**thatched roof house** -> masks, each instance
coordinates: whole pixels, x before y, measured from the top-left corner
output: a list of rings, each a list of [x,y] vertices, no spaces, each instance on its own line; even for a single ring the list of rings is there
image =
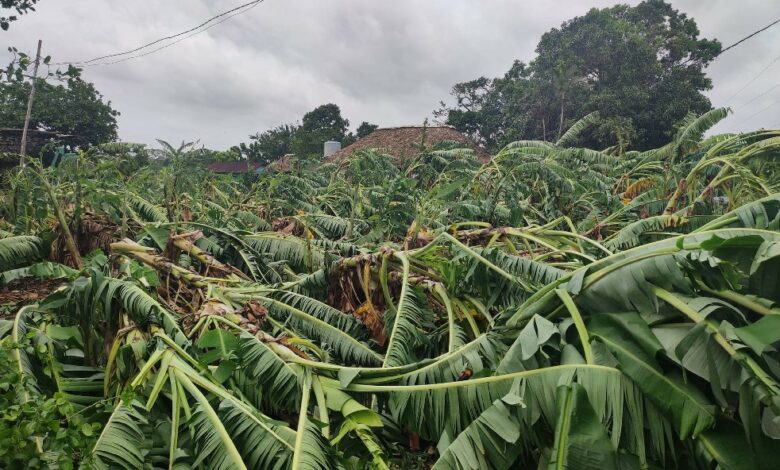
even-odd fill
[[[428,147],[443,141],[453,141],[461,143],[474,150],[479,161],[486,162],[490,160],[490,155],[483,149],[472,142],[464,135],[451,126],[435,126],[431,127],[417,126],[403,126],[405,127],[380,128],[351,145],[345,147],[326,159],[326,161],[341,161],[359,150],[374,148],[403,160],[415,157],[420,154],[420,144],[425,132],[425,146]]]

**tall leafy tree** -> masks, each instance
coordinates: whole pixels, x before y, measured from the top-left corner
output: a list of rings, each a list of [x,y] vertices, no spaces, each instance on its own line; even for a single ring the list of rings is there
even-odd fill
[[[249,137],[251,142],[247,143],[242,143],[236,148],[247,160],[266,163],[266,164],[276,160],[292,151],[292,140],[299,126],[295,124],[284,124],[261,133],[259,132]]]
[[[370,123],[366,121],[363,121],[356,130],[355,134],[355,138],[358,139],[365,137],[375,131],[378,127],[378,125]]]
[[[304,115],[301,126],[295,133],[292,142],[292,149],[295,154],[302,157],[314,157],[321,156],[323,143],[330,140],[344,142],[348,135],[349,121],[342,116],[338,105],[330,103],[318,107]]]
[[[349,121],[342,117],[340,108],[334,104],[324,104],[305,114],[301,124],[283,124],[263,132],[259,132],[249,137],[250,142],[237,145],[232,150],[239,153],[244,159],[268,164],[288,154],[292,153],[305,158],[314,158],[321,157],[324,141],[333,140],[341,142],[344,146],[349,145],[359,139],[368,135],[378,128],[378,125],[363,121],[358,127],[354,133],[348,131]]]
[[[92,84],[78,78],[71,78],[62,84],[53,84],[39,78],[36,84],[36,95],[31,115],[30,128],[54,131],[74,136],[72,142],[79,146],[94,145],[117,140],[117,118],[119,114]],[[0,84],[0,126],[19,128],[23,126],[31,83],[26,80],[22,81],[14,80]]]
[[[455,85],[451,91],[457,102],[453,108],[442,107],[437,115],[494,150],[515,139],[536,139],[555,140],[574,122],[595,110],[603,117],[584,138],[582,144],[604,147],[617,144],[642,149],[658,147],[674,136],[676,126],[689,112],[700,113],[711,108],[711,102],[701,93],[712,86],[703,69],[719,54],[722,45],[716,40],[700,39],[696,22],[662,0],[647,0],[634,7],[622,5],[604,9],[592,9],[586,15],[572,19],[544,34],[536,48],[537,57],[531,63],[516,62],[504,77],[491,80],[484,77]]]

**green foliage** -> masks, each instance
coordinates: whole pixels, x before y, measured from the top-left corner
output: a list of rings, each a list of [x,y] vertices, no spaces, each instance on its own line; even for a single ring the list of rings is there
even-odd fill
[[[370,123],[364,120],[357,128],[355,134],[355,138],[358,140],[370,134],[378,128],[378,125]]]
[[[110,101],[105,101],[93,84],[77,78],[71,78],[64,84],[52,84],[40,79],[36,84],[36,95],[31,116],[30,128],[48,130],[74,136],[68,141],[75,145],[86,146],[112,142],[117,139],[117,120],[119,112],[113,109]],[[4,127],[19,128],[23,127],[30,87],[29,81],[0,82],[0,126]]]
[[[13,9],[17,15],[21,15],[26,14],[32,11],[35,11],[35,4],[40,0],[0,0],[0,7],[4,9]],[[14,14],[7,16],[0,16],[0,29],[4,30],[8,30],[11,22],[15,21],[19,18]]]
[[[418,157],[401,161],[372,149],[359,152],[344,161],[258,175],[254,182],[217,177],[201,171],[208,154],[190,143],[149,151],[142,147],[115,144],[60,158],[50,169],[33,165],[9,175],[1,201],[0,279],[36,299],[22,297],[20,309],[1,314],[0,333],[7,345],[0,391],[14,390],[2,399],[30,409],[0,422],[0,445],[20,444],[24,458],[103,468],[397,468],[476,469],[541,468],[773,468],[779,430],[780,377],[777,370],[780,321],[779,132],[769,130],[701,139],[708,128],[728,114],[725,109],[688,117],[669,143],[644,153],[575,147],[597,121],[593,114],[577,122],[554,143],[541,140],[514,141],[482,165],[470,150],[448,144],[422,149]],[[83,260],[80,269],[66,267],[73,259],[62,255],[65,232],[55,220],[66,220]],[[51,440],[52,420],[66,434],[65,442]],[[54,403],[60,414],[32,413]],[[51,260],[41,261],[45,246],[52,246]]]
[[[16,237],[9,237],[0,239],[0,271],[4,271],[40,260],[42,256],[42,243],[39,238],[30,236],[20,236]]]
[[[126,177],[131,176],[143,168],[149,165],[150,161],[149,151],[145,144],[140,144],[124,142],[111,142],[91,147],[87,152],[86,157],[95,164],[107,162],[114,163],[119,171]]]
[[[323,145],[325,141],[334,140],[346,146],[366,136],[376,130],[378,126],[365,121],[360,124],[354,134],[348,131],[349,121],[341,116],[340,108],[334,104],[326,104],[318,107],[304,115],[301,124],[283,124],[268,130],[249,136],[250,142],[240,144],[232,148],[248,161],[263,163],[267,165],[289,154],[295,154],[300,160],[313,159],[319,160],[322,156]]]
[[[349,125],[349,121],[341,116],[341,109],[335,104],[329,103],[318,107],[304,115],[300,126],[295,132],[291,144],[292,152],[299,157],[317,159],[321,158],[324,142],[332,140],[343,142],[346,138]]]
[[[20,372],[11,362],[12,351],[23,349],[29,354],[36,354],[36,348],[31,346],[30,338],[26,337],[19,343],[12,342],[10,336],[0,340],[0,407],[3,424],[0,428],[0,465],[4,468],[54,468],[73,469],[91,462],[91,457],[87,451],[94,443],[101,427],[98,422],[90,422],[68,398],[65,393],[58,392],[51,396],[44,395],[33,385],[30,377]]]
[[[251,135],[249,144],[241,143],[238,148],[242,156],[248,160],[254,162],[260,162],[266,165],[292,152],[292,146],[293,138],[300,128],[299,126],[292,124],[284,124],[263,132]]]
[[[456,103],[453,108],[442,107],[437,113],[441,118],[475,138],[490,149],[495,150],[514,140],[531,139],[557,140],[575,121],[597,110],[601,117],[580,140],[584,145],[602,147],[615,145],[643,149],[658,147],[674,136],[676,127],[689,112],[702,113],[711,108],[710,101],[701,93],[712,86],[703,70],[720,50],[720,42],[700,38],[695,21],[662,0],[646,0],[633,7],[621,5],[603,9],[592,9],[585,15],[568,21],[544,34],[536,47],[537,56],[529,63],[516,62],[504,76],[492,80],[484,77],[455,85],[452,91]]]

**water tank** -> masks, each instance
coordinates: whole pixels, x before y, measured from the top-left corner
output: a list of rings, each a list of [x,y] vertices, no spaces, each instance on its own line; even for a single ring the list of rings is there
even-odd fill
[[[323,159],[333,155],[341,149],[341,143],[337,141],[326,141],[324,144],[323,155]]]

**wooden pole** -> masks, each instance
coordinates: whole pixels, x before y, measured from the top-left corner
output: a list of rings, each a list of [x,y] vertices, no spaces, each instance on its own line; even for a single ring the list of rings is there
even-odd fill
[[[28,100],[26,114],[23,128],[20,155],[21,153],[20,162],[20,166],[25,167],[25,159],[27,143],[27,137],[32,108],[35,92],[38,69],[40,61],[42,44],[42,40],[39,39],[37,48],[36,59],[35,58],[30,94]]]

